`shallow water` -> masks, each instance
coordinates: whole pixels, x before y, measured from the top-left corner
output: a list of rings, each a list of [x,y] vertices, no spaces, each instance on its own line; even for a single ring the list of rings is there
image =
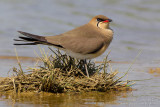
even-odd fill
[[[61,94],[43,93],[35,93],[27,92],[29,93],[17,94],[11,93],[1,94],[0,92],[0,96],[3,97],[3,102],[5,98],[5,101],[11,102],[6,106],[12,105],[17,106],[32,106],[34,102],[34,106],[42,107],[40,106],[53,107],[72,107],[87,106],[92,107],[96,105],[98,107],[111,105],[113,104],[118,105],[117,99],[119,99],[119,97],[125,98],[126,97],[129,95],[131,95],[131,93],[127,92],[99,92],[75,93]],[[10,101],[11,99],[12,101],[12,102]]]
[[[36,34],[43,35],[54,35],[59,34],[72,29],[83,24],[87,23],[92,17],[96,15],[101,14],[105,15],[113,19],[113,23],[111,23],[111,27],[115,32],[114,39],[111,44],[108,50],[101,56],[95,59],[101,61],[104,56],[111,50],[109,57],[112,61],[121,62],[130,62],[128,63],[113,63],[112,66],[113,69],[118,69],[121,76],[128,69],[132,61],[139,52],[140,49],[142,52],[136,60],[126,78],[130,80],[137,80],[133,88],[137,89],[137,91],[133,91],[131,95],[127,93],[126,97],[118,96],[118,94],[114,103],[111,101],[101,106],[135,106],[139,107],[144,106],[155,106],[155,107],[160,105],[160,81],[159,77],[156,77],[148,72],[150,68],[160,67],[160,36],[159,38],[160,32],[160,6],[159,8],[160,1],[156,0],[135,0],[131,1],[123,0],[114,0],[110,1],[102,0],[94,0],[90,1],[82,0],[78,1],[72,0],[39,0],[38,2],[35,0],[28,0],[24,1],[20,0],[1,0],[0,3],[0,45],[0,56],[15,56],[15,52],[14,48],[16,48],[19,56],[23,56],[36,57],[34,51],[39,52],[38,46],[13,46],[12,44],[14,43],[13,38],[17,38],[19,34],[16,31],[20,30]],[[4,77],[8,75],[8,71],[14,66],[17,66],[17,62],[11,58],[10,60],[0,59],[0,77]],[[25,99],[24,102],[16,102],[16,106],[23,106],[27,105],[27,101],[30,106],[34,106],[35,103],[30,100]],[[23,65],[24,69],[28,66],[34,66],[35,62],[30,61],[28,62],[23,62],[22,67]],[[1,98],[0,105],[6,106],[13,101],[7,101]],[[96,101],[88,97],[87,100],[91,100],[91,104],[96,106],[95,102],[101,104],[101,101]],[[54,99],[51,98],[45,102],[46,105]],[[80,106],[87,106],[82,103],[77,101]],[[65,101],[60,102],[65,105],[69,102]],[[42,99],[40,105],[45,106]],[[47,46],[40,46],[47,50]],[[75,104],[74,102],[70,102],[71,106]],[[54,98],[55,103],[57,101]]]

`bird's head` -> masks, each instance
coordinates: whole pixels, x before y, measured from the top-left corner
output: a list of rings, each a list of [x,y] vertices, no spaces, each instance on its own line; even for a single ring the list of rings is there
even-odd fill
[[[103,15],[98,15],[94,17],[93,17],[89,23],[90,23],[94,26],[104,29],[109,29],[109,23],[113,21],[107,17]]]

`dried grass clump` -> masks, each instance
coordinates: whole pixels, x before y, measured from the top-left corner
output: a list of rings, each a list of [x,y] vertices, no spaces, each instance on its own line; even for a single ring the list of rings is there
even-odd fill
[[[5,91],[14,90],[15,92],[34,91],[43,91],[56,93],[69,92],[93,91],[99,91],[118,90],[122,90],[131,89],[129,86],[129,81],[121,81],[119,80],[123,77],[118,78],[116,75],[117,75],[118,71],[114,71],[113,72],[111,68],[109,73],[107,70],[108,70],[109,63],[107,60],[107,56],[104,60],[103,63],[97,66],[93,62],[89,61],[87,65],[90,77],[88,78],[85,73],[85,69],[84,65],[81,60],[78,60],[74,58],[72,58],[66,55],[66,54],[62,55],[59,51],[55,52],[51,49],[51,50],[55,55],[56,56],[52,56],[52,55],[48,57],[46,53],[41,51],[43,57],[39,60],[43,61],[44,65],[38,68],[30,68],[29,74],[25,74],[22,69],[20,64],[19,62],[20,69],[14,68],[13,69],[15,76],[4,78],[0,83],[0,91]]]

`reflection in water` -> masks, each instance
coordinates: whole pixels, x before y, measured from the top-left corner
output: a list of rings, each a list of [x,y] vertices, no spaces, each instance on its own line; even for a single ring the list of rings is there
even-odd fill
[[[95,92],[77,93],[68,93],[56,94],[43,92],[39,93],[36,93],[30,92],[18,94],[19,93],[0,93],[0,99],[7,100],[9,106],[10,105],[15,106],[22,105],[26,106],[30,104],[38,105],[44,106],[44,105],[48,106],[53,107],[53,105],[57,107],[57,106],[62,107],[69,107],[85,106],[91,106],[96,105],[97,107],[100,106],[115,104],[119,104],[115,101],[117,101],[119,97],[121,97],[126,98],[129,92],[123,91],[121,92],[117,92],[114,91],[110,92]]]

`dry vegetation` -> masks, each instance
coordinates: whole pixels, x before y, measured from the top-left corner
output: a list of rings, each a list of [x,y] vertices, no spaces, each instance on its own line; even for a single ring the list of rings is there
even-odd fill
[[[20,68],[20,69],[15,68],[14,66],[13,71],[14,76],[8,77],[0,81],[0,91],[3,92],[12,90],[16,92],[22,92],[35,91],[39,92],[41,91],[57,93],[68,92],[73,92],[92,91],[98,91],[119,90],[126,90],[131,89],[129,81],[120,81],[126,74],[122,77],[118,77],[116,76],[118,72],[116,69],[116,71],[112,71],[112,70],[109,66],[110,64],[108,60],[107,62],[107,56],[103,61],[103,63],[97,66],[93,62],[89,61],[87,65],[90,77],[88,78],[85,73],[85,68],[80,60],[75,59],[68,56],[66,54],[62,55],[59,51],[55,52],[51,49],[50,49],[54,54],[54,56],[48,56],[45,52],[41,50],[42,56],[39,60],[43,61],[44,65],[38,68],[30,68],[28,72],[30,73],[24,73],[23,71],[20,63],[18,63]]]
[[[149,69],[149,73],[155,76],[155,77],[159,77],[160,75],[160,68],[156,67],[158,68],[151,68]]]

